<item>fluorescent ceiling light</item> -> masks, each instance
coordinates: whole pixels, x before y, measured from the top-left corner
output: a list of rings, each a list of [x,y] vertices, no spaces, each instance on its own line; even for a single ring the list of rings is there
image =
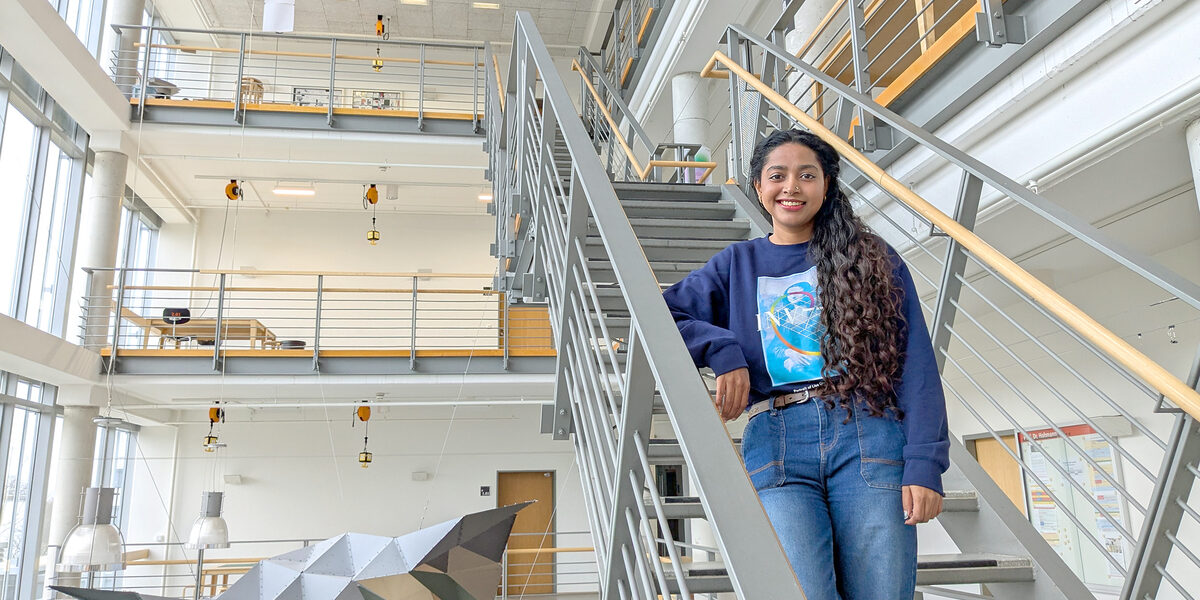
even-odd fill
[[[298,187],[276,186],[273,190],[273,194],[281,196],[315,196],[315,189],[302,187]]]
[[[482,193],[478,195],[479,201],[484,202],[489,202],[493,200],[493,195],[489,193]]]
[[[478,2],[473,2],[473,7],[480,9],[490,9],[495,10],[500,8],[499,3],[493,2],[480,2],[476,1]]]
[[[428,0],[400,0],[400,4],[411,5],[428,5]]]

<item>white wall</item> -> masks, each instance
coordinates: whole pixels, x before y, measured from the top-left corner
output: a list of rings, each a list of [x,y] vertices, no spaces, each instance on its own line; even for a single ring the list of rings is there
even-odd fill
[[[186,413],[179,426],[143,427],[131,509],[137,517],[126,533],[127,543],[185,538],[199,509],[201,491],[214,489],[226,492],[224,514],[233,540],[324,538],[348,531],[395,536],[469,513],[496,507],[497,471],[554,471],[556,479],[555,527],[558,532],[589,530],[571,442],[557,442],[539,433],[540,406],[463,406],[449,407],[377,408],[370,422],[369,448],[374,454],[373,465],[363,470],[356,461],[364,432],[361,422],[351,428],[351,409],[228,409],[228,422],[219,426],[218,435],[229,446],[216,455],[202,452],[202,439],[208,430],[207,419],[199,412]],[[271,556],[299,546],[294,544],[237,545],[227,550],[206,552],[207,557]],[[585,536],[559,537],[558,546],[590,546]],[[224,474],[242,475],[241,485],[225,485]],[[432,476],[428,481],[412,481],[412,472],[425,471]],[[491,496],[480,496],[480,486],[491,486]],[[169,500],[166,510],[158,498],[159,491]],[[154,549],[153,558],[165,557],[160,549]],[[577,555],[572,560],[589,560],[591,555]]]

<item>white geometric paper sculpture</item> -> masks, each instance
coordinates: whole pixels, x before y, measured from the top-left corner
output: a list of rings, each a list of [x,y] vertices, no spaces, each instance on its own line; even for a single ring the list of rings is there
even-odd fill
[[[501,561],[517,512],[531,503],[528,502],[471,514],[397,537],[346,533],[310,546],[261,561],[216,598],[220,600],[492,600],[501,580]],[[51,588],[82,600],[157,600],[161,597],[131,592],[117,592],[58,586]]]

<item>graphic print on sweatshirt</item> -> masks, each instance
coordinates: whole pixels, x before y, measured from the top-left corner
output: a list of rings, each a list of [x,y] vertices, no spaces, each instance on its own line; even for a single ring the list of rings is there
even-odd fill
[[[816,266],[804,272],[782,277],[757,277],[757,290],[759,329],[765,361],[773,386],[820,379],[824,362],[820,350],[820,340],[825,331],[821,321],[821,307],[819,303]]]

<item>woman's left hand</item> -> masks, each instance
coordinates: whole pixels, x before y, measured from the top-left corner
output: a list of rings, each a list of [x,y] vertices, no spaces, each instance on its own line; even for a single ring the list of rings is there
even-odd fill
[[[905,522],[906,525],[914,525],[927,522],[938,516],[942,510],[943,497],[935,491],[918,485],[903,485],[902,490],[902,500],[903,508],[908,517]]]

